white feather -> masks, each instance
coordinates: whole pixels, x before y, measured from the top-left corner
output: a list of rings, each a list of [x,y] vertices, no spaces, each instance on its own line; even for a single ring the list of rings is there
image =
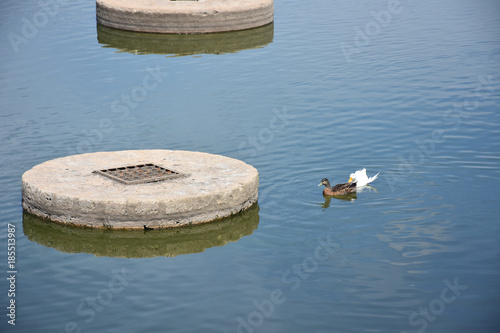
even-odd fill
[[[355,180],[357,187],[360,187],[365,186],[377,179],[378,176],[380,172],[378,173],[374,176],[369,178],[366,173],[366,168],[362,169],[350,174],[350,178],[351,176],[353,183]]]

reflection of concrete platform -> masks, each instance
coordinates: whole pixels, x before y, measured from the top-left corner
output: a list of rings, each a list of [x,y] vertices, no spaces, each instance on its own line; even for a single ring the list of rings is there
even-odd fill
[[[170,257],[185,254],[198,253],[212,247],[223,246],[230,242],[236,242],[242,237],[250,235],[257,229],[259,221],[259,208],[257,203],[247,210],[239,214],[221,220],[216,223],[209,223],[172,229],[147,231],[131,230],[110,230],[83,228],[77,228],[56,223],[42,219],[28,213],[23,213],[23,231],[29,240],[60,251],[70,253],[87,253],[99,256],[130,258],[141,258],[161,256]]]
[[[273,0],[187,0],[176,1],[168,0],[96,0],[96,7],[97,22],[105,26],[126,30],[163,33],[205,33],[231,31],[249,29],[272,23],[274,13]]]
[[[273,23],[261,27],[245,30],[228,32],[200,34],[160,34],[128,31],[110,28],[97,24],[97,34],[98,42],[105,45],[105,47],[111,47],[121,51],[136,54],[167,54],[181,56],[199,54],[218,54],[238,52],[242,50],[263,47],[272,42],[273,38],[274,28]]]
[[[207,222],[235,214],[257,203],[259,178],[257,170],[244,162],[223,156],[197,152],[160,150],[140,150],[134,151],[103,152],[70,156],[49,161],[38,165],[24,173],[22,178],[23,208],[30,213],[62,223],[99,228],[124,229],[164,228]],[[96,172],[98,170],[113,172],[113,177],[136,177],[138,173],[146,183],[128,185]],[[180,174],[170,179],[153,182],[155,177],[162,177],[171,170]],[[143,165],[154,165],[159,170],[143,169]]]

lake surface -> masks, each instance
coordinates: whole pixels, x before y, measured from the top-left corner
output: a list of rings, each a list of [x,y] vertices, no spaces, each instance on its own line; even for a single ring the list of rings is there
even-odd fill
[[[378,332],[498,332],[500,328],[500,5],[498,1],[275,1],[275,24],[255,31],[224,35],[176,37],[121,33],[95,25],[95,1],[69,1],[45,9],[36,1],[3,1],[0,11],[1,48],[0,95],[0,175],[2,267],[0,332]],[[252,211],[217,225],[156,233],[124,233],[74,229],[54,225],[23,214],[21,206],[21,174],[38,163],[71,154],[127,149],[171,149],[200,151],[238,158],[256,167],[260,173],[259,204]],[[347,181],[351,172],[366,167],[370,176],[381,171],[377,181],[350,200],[325,199],[317,185],[326,176],[333,184]],[[16,326],[8,324],[7,237],[7,222],[16,226]]]

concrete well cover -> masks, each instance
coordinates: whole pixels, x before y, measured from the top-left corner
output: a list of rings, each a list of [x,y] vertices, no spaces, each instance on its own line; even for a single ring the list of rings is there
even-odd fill
[[[27,212],[61,223],[98,228],[129,229],[162,228],[207,222],[235,214],[257,203],[259,178],[257,169],[241,161],[219,155],[198,152],[163,150],[137,150],[133,151],[101,152],[69,156],[48,161],[38,165],[27,171],[22,176],[23,207]],[[149,183],[127,185],[92,171],[148,163],[179,171],[186,176]]]

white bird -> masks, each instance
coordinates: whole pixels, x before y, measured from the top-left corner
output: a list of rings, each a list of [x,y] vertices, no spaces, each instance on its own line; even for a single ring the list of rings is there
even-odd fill
[[[367,185],[377,179],[377,175],[378,176],[380,172],[378,173],[374,176],[369,178],[366,173],[366,168],[362,169],[350,174],[349,182],[355,181],[357,183],[357,187],[362,187]]]

